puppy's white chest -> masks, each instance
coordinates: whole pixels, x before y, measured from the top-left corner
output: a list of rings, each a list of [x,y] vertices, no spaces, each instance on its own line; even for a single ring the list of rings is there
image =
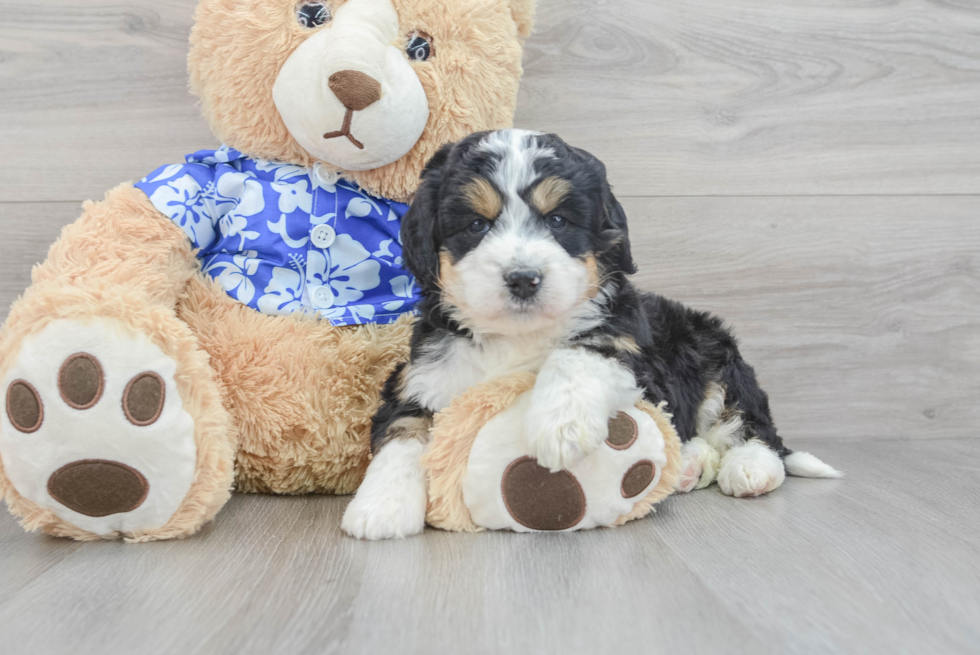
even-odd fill
[[[433,348],[422,361],[414,361],[406,376],[406,395],[432,411],[440,411],[449,405],[452,399],[466,390],[487,380],[519,371],[538,371],[550,352],[550,344],[537,340],[503,339],[476,344],[471,339],[453,338],[440,342],[438,348]]]

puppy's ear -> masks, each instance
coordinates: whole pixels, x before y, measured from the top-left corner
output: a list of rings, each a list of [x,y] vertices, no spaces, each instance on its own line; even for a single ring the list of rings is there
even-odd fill
[[[602,237],[604,252],[608,260],[616,270],[621,271],[626,274],[634,274],[637,270],[631,255],[631,246],[629,238],[627,220],[624,209],[613,194],[609,184],[604,180],[602,186],[602,210],[604,214],[602,225]]]
[[[443,176],[443,169],[455,144],[446,144],[429,160],[421,174],[421,182],[408,211],[402,219],[400,235],[403,248],[403,256],[408,267],[425,293],[437,289],[439,272],[437,221],[439,192]]]
[[[594,199],[598,208],[598,223],[600,227],[600,257],[610,269],[628,274],[635,273],[637,269],[632,259],[627,220],[625,212],[613,193],[607,178],[605,165],[597,158],[587,151],[569,146],[569,150],[581,157],[592,176],[591,186],[597,189]]]

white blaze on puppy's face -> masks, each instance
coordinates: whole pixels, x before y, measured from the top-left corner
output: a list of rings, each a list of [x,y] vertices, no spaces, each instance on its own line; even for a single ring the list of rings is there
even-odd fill
[[[594,279],[594,262],[570,255],[523,197],[533,185],[540,182],[534,162],[555,156],[554,150],[537,146],[533,138],[536,133],[519,130],[507,130],[490,134],[478,147],[495,155],[496,163],[489,176],[501,196],[501,209],[482,242],[454,263],[447,253],[443,253],[441,275],[445,299],[457,309],[453,312],[468,327],[478,332],[511,335],[540,330],[575,318],[577,309],[589,298]],[[526,299],[513,294],[506,277],[514,273],[531,275],[536,291]]]

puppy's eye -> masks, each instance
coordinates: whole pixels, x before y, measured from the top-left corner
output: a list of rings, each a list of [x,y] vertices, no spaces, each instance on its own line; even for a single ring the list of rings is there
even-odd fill
[[[297,6],[296,13],[297,21],[302,26],[306,28],[314,28],[322,25],[330,21],[332,17],[330,11],[329,5],[324,2],[302,2]]]
[[[547,226],[553,230],[561,230],[565,228],[567,224],[566,219],[560,216],[556,215],[552,215],[546,218],[546,222]]]
[[[426,32],[416,31],[409,34],[406,49],[406,53],[411,61],[425,61],[434,55],[434,48],[432,44],[432,39]]]
[[[474,234],[483,234],[490,230],[490,224],[488,220],[482,219],[477,219],[471,223],[468,227],[469,231]]]

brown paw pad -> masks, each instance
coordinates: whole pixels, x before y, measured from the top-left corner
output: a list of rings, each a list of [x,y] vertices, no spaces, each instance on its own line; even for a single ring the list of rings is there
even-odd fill
[[[534,459],[525,456],[514,460],[504,472],[502,487],[503,498],[508,511],[515,521],[532,530],[552,531],[568,529],[579,523],[586,514],[586,500],[584,490],[572,474],[566,471],[553,473],[538,464]]]
[[[58,387],[62,398],[66,404],[75,409],[84,410],[92,408],[98,403],[102,396],[104,388],[104,373],[101,365],[95,357],[86,353],[78,353],[71,356],[62,364],[58,378]]]
[[[48,492],[53,499],[72,510],[86,516],[99,517],[131,511],[143,504],[149,492],[149,485],[145,477],[136,470],[122,463],[105,460],[83,460],[70,463],[55,471],[48,480]]]
[[[151,425],[159,419],[164,407],[166,397],[165,384],[162,378],[158,374],[151,372],[145,372],[136,376],[128,383],[123,396],[123,410],[128,420],[134,425],[141,427]]]
[[[14,380],[8,388],[6,401],[7,415],[14,428],[23,433],[33,433],[41,427],[44,419],[44,409],[39,393],[31,384],[23,380]]]
[[[632,466],[626,473],[623,478],[621,488],[621,493],[624,498],[631,498],[636,496],[643,492],[655,478],[656,472],[656,468],[653,462],[649,460],[642,460]]]
[[[634,444],[638,437],[639,433],[639,429],[635,420],[630,416],[623,412],[619,412],[616,417],[612,418],[608,424],[608,436],[606,443],[612,448],[618,450],[623,450],[627,449]]]

